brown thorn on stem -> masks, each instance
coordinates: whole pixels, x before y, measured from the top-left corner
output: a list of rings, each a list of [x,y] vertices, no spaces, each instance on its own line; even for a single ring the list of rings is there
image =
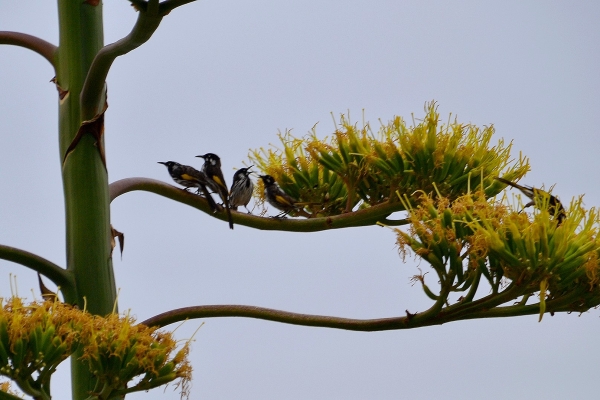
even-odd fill
[[[49,81],[53,83],[54,83],[58,92],[59,96],[59,100],[61,101],[69,94],[69,90],[65,90],[59,85],[56,77],[54,77]]]
[[[38,281],[41,294],[43,299],[46,300],[50,300],[52,301],[57,298],[57,294],[52,291],[48,288],[47,288],[43,282],[40,274],[38,272],[37,277],[38,275]]]
[[[96,115],[93,119],[82,122],[82,123],[76,135],[67,149],[63,161],[63,166],[65,163],[67,158],[76,148],[84,134],[89,133],[94,137],[96,146],[99,152],[104,167],[106,168],[106,163],[104,149],[102,140],[104,131],[104,115],[108,107],[108,103],[105,101],[104,107],[100,114]]]
[[[124,234],[121,232],[115,229],[111,223],[111,258],[114,248],[116,247],[116,243],[115,238],[117,238],[119,243],[120,248],[121,260],[124,248]]]

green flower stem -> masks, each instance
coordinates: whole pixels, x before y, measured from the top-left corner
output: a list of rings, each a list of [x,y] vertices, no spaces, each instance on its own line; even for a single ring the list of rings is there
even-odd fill
[[[442,287],[438,299],[431,308],[421,313],[418,313],[414,315],[410,315],[412,324],[420,324],[427,321],[435,318],[439,314],[447,300],[455,276],[454,271],[450,271],[445,281],[440,277],[442,283]]]
[[[463,303],[467,303],[472,302],[473,299],[475,295],[479,285],[481,276],[482,274],[481,270],[478,268],[476,272],[476,275],[467,294],[465,296],[463,300]]]
[[[108,196],[108,176],[99,150],[103,147],[102,137],[86,130],[67,157],[65,155],[85,121],[80,102],[80,93],[92,62],[103,45],[102,3],[58,0],[58,10],[60,35],[57,70],[57,84],[65,93],[59,104],[59,144],[65,202],[67,270],[74,275],[77,293],[76,304],[83,308],[85,302],[88,312],[98,315],[108,315],[113,309],[117,297],[111,258],[110,216]],[[84,363],[78,360],[81,352],[76,352],[71,361],[73,399],[80,400],[87,398],[95,383],[95,378]],[[105,91],[95,105],[100,109],[105,106]],[[100,123],[95,132],[102,132]]]
[[[164,16],[170,13],[174,9],[183,5],[196,1],[197,0],[165,0],[165,1],[158,3],[158,11],[160,15]],[[146,11],[148,7],[152,6],[148,0],[129,0],[132,4],[134,6],[139,10]]]
[[[442,318],[447,316],[451,320],[459,319],[463,315],[474,313],[483,310],[489,310],[516,299],[528,290],[513,283],[511,283],[505,290],[499,293],[493,293],[477,300],[466,303],[460,302],[447,307],[441,311]]]
[[[56,71],[56,61],[57,47],[54,45],[44,40],[34,36],[18,32],[4,31],[0,31],[0,44],[8,44],[23,47],[31,50],[43,56],[53,67]]]
[[[147,3],[146,10],[139,10],[138,18],[131,32],[124,38],[116,42],[101,48],[95,56],[88,71],[81,93],[81,98],[82,114],[85,121],[91,119],[99,113],[103,109],[98,107],[101,98],[105,91],[105,81],[111,66],[116,58],[129,52],[140,46],[148,40],[159,26],[163,16],[159,11],[158,0],[152,0]]]
[[[20,390],[24,393],[31,396],[36,400],[51,400],[48,396],[43,390],[39,390],[35,389],[31,386],[31,382],[27,379],[25,380],[15,379],[15,381]]]
[[[78,304],[83,307],[83,297],[87,298],[87,308],[90,313],[104,315],[112,311],[116,295],[110,252],[111,248],[107,173],[98,149],[101,144],[90,134],[84,133],[74,150],[64,160],[62,168],[65,202],[67,246],[67,268],[74,276],[78,294]],[[94,57],[102,45],[102,5],[93,6],[83,2],[60,0],[58,6],[59,11],[60,33],[59,60],[57,79],[60,86],[69,93],[59,104],[60,159],[63,160],[66,150],[81,127],[83,120],[80,110],[79,95],[88,68]]]
[[[75,286],[72,272],[68,271],[49,261],[37,255],[23,250],[8,246],[0,245],[0,258],[9,261],[17,263],[27,267],[47,277],[60,287],[66,298],[70,298],[67,294],[73,295]]]
[[[22,398],[11,394],[6,392],[0,391],[0,400],[22,400]]]
[[[512,306],[488,308],[489,303],[482,302],[478,308],[462,312],[456,311],[448,314],[443,308],[436,316],[421,317],[424,313],[409,314],[407,310],[407,316],[373,319],[355,319],[296,313],[260,307],[243,305],[210,305],[189,307],[172,310],[147,319],[141,323],[148,326],[162,327],[189,319],[228,317],[239,317],[259,319],[295,325],[358,331],[383,331],[409,329],[428,326],[439,325],[454,321],[482,318],[492,318],[509,317],[539,314],[539,304],[523,306]],[[546,307],[547,312],[563,312],[578,311],[567,308],[573,298],[549,300]],[[506,303],[507,296],[495,295],[497,302]],[[510,293],[517,293],[515,289]]]
[[[260,307],[241,305],[206,305],[176,309],[153,317],[140,323],[149,326],[162,327],[189,319],[224,317],[242,317],[260,319],[296,325],[342,329],[358,331],[378,331],[408,328],[408,317],[401,317],[363,320],[325,316],[294,313],[290,312]]]
[[[461,318],[465,319],[488,318],[509,317],[531,315],[537,315],[540,311],[540,303],[525,305],[516,305],[503,307],[499,307],[489,310],[484,310],[470,314],[467,318]],[[586,307],[582,310],[573,309],[570,305],[577,299],[578,295],[569,295],[546,301],[546,313],[553,312],[562,312],[587,311],[590,307]]]
[[[81,94],[82,113],[85,120],[91,119],[100,113],[102,109],[98,105],[105,91],[105,81],[111,66],[115,59],[139,47],[150,39],[164,17],[174,9],[196,0],[168,0],[161,3],[157,0],[141,1],[136,0],[131,2],[138,10],[138,18],[130,33],[125,37],[99,50],[90,66]]]
[[[169,311],[140,322],[144,325],[162,327],[175,323],[191,319],[226,317],[239,317],[259,319],[295,325],[358,331],[383,331],[408,329],[442,324],[455,320],[468,319],[475,314],[462,315],[455,318],[443,317],[419,318],[419,313],[411,314],[407,312],[407,316],[372,319],[354,319],[328,316],[304,314],[253,306],[241,305],[207,305],[182,308]],[[479,312],[479,318],[487,312]],[[529,313],[534,314],[539,311],[539,306],[536,311]],[[510,316],[508,315],[488,315],[491,316]],[[510,311],[516,315],[516,310]]]
[[[232,211],[233,220],[235,224],[251,227],[257,229],[302,232],[312,232],[333,229],[364,226],[371,226],[381,222],[385,225],[394,226],[408,224],[408,220],[387,220],[388,215],[404,209],[401,203],[384,203],[369,208],[345,214],[328,217],[304,219],[274,218],[256,216],[241,212]],[[213,214],[207,202],[204,198],[163,182],[147,178],[126,178],[110,184],[110,201],[125,193],[138,190],[154,193],[193,207],[219,219],[227,222],[227,215],[223,212]]]

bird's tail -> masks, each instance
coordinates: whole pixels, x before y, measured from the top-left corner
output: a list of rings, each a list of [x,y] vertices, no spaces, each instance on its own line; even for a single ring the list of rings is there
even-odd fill
[[[227,199],[227,195],[224,200],[225,205],[228,219],[230,229],[234,230],[234,226],[231,211],[228,198]]]
[[[204,184],[200,183],[200,190],[206,199],[213,213],[219,210],[214,200],[209,192],[207,188]]]
[[[531,197],[533,194],[532,188],[526,187],[500,177],[495,177],[495,179],[501,182],[518,189],[523,192],[523,193],[529,197]]]

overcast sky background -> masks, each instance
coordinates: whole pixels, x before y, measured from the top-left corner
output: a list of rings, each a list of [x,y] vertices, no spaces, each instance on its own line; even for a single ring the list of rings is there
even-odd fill
[[[106,115],[106,147],[110,182],[135,175],[170,181],[165,168],[156,162],[172,160],[200,167],[195,155],[210,152],[220,155],[228,182],[252,149],[277,143],[277,131],[289,128],[300,137],[318,122],[317,131],[322,138],[334,130],[331,116],[350,111],[352,119],[360,122],[362,110],[374,127],[396,115],[422,117],[424,103],[435,99],[444,120],[451,111],[461,122],[496,126],[496,138],[514,142],[513,157],[522,152],[530,158],[532,170],[521,182],[531,185],[555,185],[554,192],[565,202],[583,193],[587,207],[600,205],[598,119],[600,112],[600,2],[512,1],[497,2],[459,1],[201,1],[178,8],[166,17],[148,44],[115,61],[108,77],[109,108]],[[406,331],[363,333],[293,326],[251,319],[207,319],[196,335],[191,355],[194,371],[191,399],[526,399],[582,399],[597,395],[599,311],[581,314],[547,316],[538,324],[537,316],[460,322]],[[233,232],[225,224],[189,207],[149,193],[135,192],[120,197],[112,205],[112,224],[127,236],[123,259],[114,258],[121,310],[130,310],[140,321],[169,309],[202,304],[247,304],[297,312],[357,318],[392,317],[426,309],[431,304],[418,286],[411,286],[409,278],[427,265],[409,258],[404,264],[397,253],[392,231],[374,227],[308,234],[257,231],[237,225]],[[34,252],[60,265],[65,265],[64,218],[57,132],[57,98],[51,66],[41,56],[22,48],[0,45],[0,243]],[[0,30],[22,31],[58,44],[56,2],[3,0],[0,4]],[[105,44],[127,35],[137,16],[126,0],[105,2]],[[37,288],[34,272],[0,260],[0,297],[10,297],[9,272],[18,274],[19,295],[31,297],[30,288]],[[65,368],[53,382],[54,398],[68,398],[70,390]],[[127,397],[133,399],[179,399],[171,387]],[[189,337],[203,321],[189,321],[175,333],[180,340]]]

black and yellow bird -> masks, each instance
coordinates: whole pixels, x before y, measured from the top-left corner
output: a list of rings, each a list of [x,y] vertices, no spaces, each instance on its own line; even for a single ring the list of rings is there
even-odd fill
[[[283,191],[272,176],[268,175],[259,175],[263,182],[264,186],[264,195],[268,203],[282,212],[277,216],[279,217],[284,216],[293,211],[298,209],[296,205],[297,200],[292,197]]]
[[[543,190],[528,186],[523,186],[500,177],[496,177],[497,180],[508,185],[520,190],[520,191],[531,200],[524,207],[536,206],[538,208],[547,202],[549,213],[555,217],[557,221],[557,225],[560,225],[566,217],[566,213],[562,204],[558,198]]]
[[[233,180],[229,194],[229,199],[230,207],[235,210],[240,206],[244,206],[249,213],[247,206],[252,196],[254,188],[254,184],[250,178],[250,170],[253,166],[246,168],[241,168],[234,173]]]
[[[192,187],[197,189],[198,194],[202,193],[202,194],[207,200],[210,207],[213,212],[217,212],[218,208],[206,187],[210,187],[209,183],[210,183],[205,173],[190,166],[180,164],[173,161],[169,161],[165,162],[157,162],[166,166],[171,177],[175,182],[185,187],[185,191]]]
[[[228,188],[221,170],[221,162],[219,157],[215,154],[211,153],[207,153],[207,154],[195,156],[204,159],[204,163],[202,167],[202,172],[208,177],[208,187],[219,195],[222,200],[227,212],[230,229],[233,229],[233,222],[230,210]]]

